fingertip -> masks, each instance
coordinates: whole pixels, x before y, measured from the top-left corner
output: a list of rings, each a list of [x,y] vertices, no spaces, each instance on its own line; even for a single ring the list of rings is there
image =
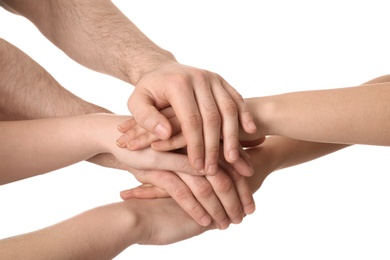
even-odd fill
[[[158,123],[154,129],[154,134],[159,138],[162,140],[167,140],[171,135],[171,128],[164,124],[160,123],[159,124]]]
[[[232,149],[228,152],[228,156],[227,160],[230,162],[234,162],[237,161],[239,157],[239,153],[238,149]]]
[[[125,190],[120,192],[120,196],[122,199],[123,200],[128,200],[131,196],[130,197],[131,193],[131,190]]]
[[[128,138],[127,135],[123,134],[125,135],[120,136],[116,141],[117,146],[121,148],[125,148],[126,147],[128,142]]]
[[[124,133],[128,131],[136,125],[136,121],[132,118],[130,119],[129,119],[125,121],[118,124],[117,127],[118,131],[122,132],[123,133]]]
[[[198,171],[200,171],[205,170],[207,174],[207,171],[208,170],[204,169],[204,160],[202,159],[197,159],[194,164],[194,168]]]
[[[256,133],[257,129],[257,127],[255,123],[253,122],[255,121],[249,121],[246,125],[245,131],[250,134],[252,134]]]
[[[244,207],[244,212],[246,215],[250,215],[254,213],[256,208],[255,204],[254,203],[249,205],[248,205]]]
[[[210,216],[208,215],[204,215],[206,216],[203,216],[200,220],[199,224],[205,227],[211,224],[212,222],[212,220]]]

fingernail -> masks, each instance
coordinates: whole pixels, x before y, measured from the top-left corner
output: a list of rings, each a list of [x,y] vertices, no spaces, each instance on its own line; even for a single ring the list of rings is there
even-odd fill
[[[162,124],[158,124],[154,129],[154,134],[159,138],[163,140],[164,140],[169,137],[168,134],[169,136],[169,131],[167,127],[166,126]]]
[[[251,120],[248,124],[248,128],[252,130],[256,130],[257,128],[254,122],[252,121]]]
[[[199,171],[203,169],[204,163],[203,165],[203,160],[201,159],[197,159],[195,162],[195,169]]]
[[[207,226],[211,224],[211,217],[207,215],[205,216],[201,219],[201,225],[203,226]]]
[[[207,174],[212,175],[213,175],[217,174],[218,166],[216,165],[211,165],[208,167]]]
[[[232,150],[229,152],[229,156],[230,160],[235,161],[238,159],[239,155],[238,151],[236,150]]]
[[[126,147],[128,141],[128,137],[126,135],[122,135],[121,137],[116,140],[117,145],[122,148]]]

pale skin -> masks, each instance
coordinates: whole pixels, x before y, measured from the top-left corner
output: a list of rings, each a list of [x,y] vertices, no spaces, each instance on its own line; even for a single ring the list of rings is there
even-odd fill
[[[263,136],[277,135],[295,139],[315,142],[344,144],[390,145],[389,125],[390,111],[388,103],[390,96],[390,75],[385,75],[369,81],[359,86],[332,89],[295,92],[269,96],[249,98],[246,101],[252,113],[259,130],[253,135],[248,135],[241,131],[240,136],[241,141],[251,140],[255,136],[257,140]],[[135,120],[131,120],[128,130],[133,139],[138,139],[140,149],[151,145],[155,149],[160,151],[175,149],[185,146],[185,138],[177,138],[175,142],[161,141],[137,126]],[[163,112],[169,115],[171,122],[177,127],[175,131],[180,132],[180,127],[171,109]]]
[[[146,199],[142,200],[132,199],[95,208],[51,226],[32,232],[0,240],[0,255],[6,259],[112,259],[128,247],[135,244],[146,245],[164,245],[184,240],[216,228],[213,224],[205,227],[198,224],[171,198],[162,198],[160,199]],[[266,139],[262,145],[249,149],[248,153],[256,170],[255,174],[247,180],[253,193],[259,189],[265,179],[271,172],[305,162],[338,150],[344,147],[339,145],[300,141],[278,136],[274,136]],[[136,189],[136,196],[145,197],[153,195],[150,188],[145,189]],[[160,191],[153,186],[154,195]]]
[[[13,168],[14,175],[2,176],[2,183],[18,180],[39,174],[83,160],[87,160],[108,167],[131,171],[141,183],[151,183],[165,190],[199,223],[207,225],[214,221],[218,228],[224,229],[231,223],[241,223],[244,214],[251,214],[254,210],[254,202],[247,184],[242,181],[243,177],[231,178],[246,169],[243,165],[248,165],[242,158],[246,158],[245,154],[236,162],[230,165],[229,172],[219,169],[217,174],[207,179],[198,177],[193,179],[185,175],[203,175],[192,168],[187,156],[170,153],[156,153],[151,150],[136,152],[120,148],[115,144],[115,140],[121,135],[116,126],[130,117],[110,117],[101,115],[95,118],[110,120],[110,124],[95,125],[101,132],[102,139],[109,145],[103,151],[95,150],[97,142],[88,147],[89,151],[79,149],[83,142],[87,142],[92,136],[85,133],[86,129],[79,126],[85,124],[84,120],[90,120],[93,125],[97,123],[89,117],[72,117],[71,116],[95,113],[110,113],[108,110],[85,101],[66,90],[45,70],[19,49],[0,38],[0,69],[2,73],[0,80],[0,118],[6,122],[0,122],[2,127],[4,144],[9,150],[3,151],[4,156],[14,162],[25,156],[27,150],[40,152],[30,154],[29,164],[17,164],[20,169]],[[61,154],[61,147],[59,141],[62,135],[74,140],[75,152],[67,157],[53,156]],[[41,143],[33,143],[31,128],[39,135],[44,135],[42,140],[47,140],[45,147],[54,146],[50,149],[58,149],[56,153],[52,153],[53,160],[43,160],[49,148],[43,148]],[[121,162],[110,152],[115,150],[124,156],[126,154],[131,157]],[[11,140],[19,137],[15,141],[23,144],[7,143],[5,132]],[[7,165],[5,160],[1,167],[8,170],[16,165]],[[69,122],[52,118],[70,116]],[[36,122],[35,119],[51,118],[49,121],[43,120]],[[86,139],[79,140],[83,131]],[[166,162],[164,168],[158,161]],[[22,122],[11,122],[16,120],[26,120]],[[67,125],[73,121],[73,128]],[[140,161],[146,162],[141,167]],[[62,142],[62,150],[66,147]],[[248,176],[253,173],[246,171]],[[9,151],[16,151],[11,155]],[[48,129],[54,132],[47,133]]]
[[[193,207],[184,212],[186,205],[181,205],[171,198],[148,200],[130,200],[103,206],[85,212],[72,218],[40,230],[0,240],[0,255],[8,259],[111,259],[128,247],[134,244],[162,245],[177,242],[200,234],[208,230],[217,228],[226,229],[231,222],[239,224],[244,216],[241,209],[237,209],[235,205],[241,203],[240,198],[236,197],[236,190],[250,199],[254,188],[249,185],[246,178],[233,171],[227,163],[221,165],[232,177],[222,171],[212,176],[193,176],[176,172],[175,174],[181,178],[182,186],[191,189],[200,184],[205,192],[198,195],[195,188],[192,196],[200,196],[197,200],[186,197],[185,203],[193,201],[206,202],[206,209],[210,211],[213,218],[213,222],[201,218],[199,222],[193,221],[200,216],[194,216]],[[115,140],[119,134],[115,126],[129,117],[103,113],[74,116],[68,116],[41,119],[0,122],[0,143],[0,156],[2,160],[0,167],[0,185],[46,173],[86,159],[100,153],[110,153],[123,165],[131,165],[130,170],[135,166],[134,175],[138,178],[144,178],[149,168],[156,172],[164,173],[165,167],[171,168],[177,165],[180,172],[182,164],[173,163],[176,159],[187,160],[187,156],[182,154],[157,152],[150,148],[139,151],[132,151],[116,146]],[[169,193],[170,189],[153,182],[153,178],[145,177],[150,183]],[[263,175],[259,174],[252,178],[262,182]],[[172,181],[166,181],[171,187]],[[232,178],[237,180],[234,184]],[[174,192],[171,197],[175,198]]]
[[[188,214],[205,227],[213,221],[218,229],[225,229],[232,223],[240,223],[247,211],[250,215],[254,210],[254,202],[248,184],[244,181],[244,177],[240,175],[232,168],[227,167],[226,172],[221,170],[215,175],[207,177],[201,176],[190,166],[186,155],[172,152],[158,152],[150,148],[137,151],[119,148],[114,141],[120,135],[115,126],[128,117],[109,114],[88,114],[88,115],[30,120],[10,121],[0,121],[1,141],[0,155],[2,162],[0,166],[0,185],[52,171],[90,158],[97,154],[110,153],[143,183],[149,183],[157,186],[167,191]],[[194,176],[190,175],[192,169]]]
[[[209,229],[216,228],[212,225],[205,227],[200,226],[190,218],[171,200],[167,199],[162,201],[158,200],[144,201],[139,205],[140,201],[132,200],[97,208],[55,225],[32,233],[2,240],[0,244],[0,248],[5,255],[10,255],[11,259],[23,258],[28,254],[29,258],[37,259],[49,257],[60,259],[76,258],[109,259],[118,254],[125,248],[135,243],[144,244],[164,244],[171,243],[197,235]],[[256,172],[249,180],[252,192],[256,191],[261,185],[266,176],[272,172],[311,160],[346,147],[348,145],[312,142],[297,140],[279,136],[271,136],[260,145],[247,151],[253,162]],[[113,136],[119,134],[105,121],[108,117],[114,125],[125,118],[114,115],[98,114],[81,116],[71,117],[76,124],[86,125],[94,130],[99,129],[104,132],[104,127],[96,127],[93,122],[98,124],[101,119]],[[36,125],[41,133],[48,125],[43,124],[43,129],[39,129],[43,122],[56,120],[54,125],[59,131],[64,130],[67,126],[74,129],[72,122],[69,118],[54,118],[48,119],[12,122],[1,122],[5,124],[33,124],[38,121]],[[104,138],[94,139],[89,136],[82,139],[86,142],[92,141],[98,148],[95,152],[109,151],[115,154],[114,150],[104,150]],[[134,194],[141,197],[151,196],[150,189],[142,189]],[[80,143],[71,142],[75,135],[69,135],[70,140],[65,140],[66,145],[75,145],[75,150]],[[173,225],[183,225],[187,229],[170,229],[169,233],[165,228],[169,228]],[[120,153],[129,151],[117,147],[110,142],[110,147]],[[102,134],[97,133],[97,137],[106,137],[111,135],[106,133]],[[4,142],[10,139],[5,137],[11,132],[5,131]],[[111,238],[110,240],[100,241],[102,236]],[[58,140],[54,138],[57,145],[56,149],[61,149]],[[122,230],[135,230],[130,235]],[[154,202],[164,208],[152,207]],[[86,157],[90,156],[92,152],[88,148]],[[28,129],[30,126],[24,126],[17,129]],[[160,226],[150,225],[150,223],[163,224]],[[156,216],[163,219],[159,221],[154,220]],[[46,167],[61,167],[58,165],[50,165]],[[45,141],[52,140],[48,135]],[[146,219],[145,224],[138,222]],[[172,216],[181,217],[175,220]],[[86,130],[87,135],[92,131]],[[145,237],[152,237],[146,241]],[[26,247],[19,247],[22,243]],[[12,168],[7,168],[8,173]],[[113,218],[117,221],[109,221]],[[64,121],[61,125],[60,121]],[[148,195],[145,191],[149,191]]]
[[[369,81],[359,86],[334,89],[318,90],[288,93],[273,96],[259,97],[247,99],[247,103],[253,115],[259,130],[256,135],[259,139],[262,136],[270,136],[254,150],[268,150],[261,156],[252,160],[256,173],[265,168],[271,173],[276,170],[305,162],[339,150],[354,144],[380,145],[385,146],[390,146],[389,124],[390,112],[388,102],[390,98],[390,75],[385,75]],[[129,131],[133,130],[133,138],[138,139],[141,147],[146,147],[151,143],[153,148],[157,150],[174,149],[185,145],[185,140],[179,137],[174,142],[160,141],[138,127],[134,120]],[[137,198],[163,197],[167,195],[164,191],[150,186],[141,186],[134,189],[123,191],[124,198]],[[179,127],[171,111],[165,111],[171,118],[172,123]],[[241,139],[245,142],[249,136],[242,132]],[[253,158],[252,149],[248,149],[249,156]],[[275,150],[279,151],[277,155],[273,154]],[[263,161],[261,157],[265,157],[268,159]]]
[[[182,127],[182,132],[187,142],[189,160],[191,165],[197,170],[202,170],[208,174],[212,175],[217,173],[220,146],[219,139],[224,138],[223,151],[226,160],[232,163],[239,159],[238,130],[240,126],[248,133],[256,133],[256,126],[245,102],[239,93],[218,74],[206,70],[184,65],[178,62],[172,53],[159,47],[145,35],[109,0],[80,0],[40,1],[38,6],[34,0],[20,1],[2,0],[0,3],[5,9],[28,18],[48,39],[62,50],[70,57],[81,64],[92,69],[121,79],[136,87],[128,100],[128,107],[138,124],[151,133],[164,140],[169,139],[172,135],[172,127],[166,117],[158,111],[167,107],[173,108]],[[118,140],[118,145],[132,149],[125,130]],[[122,124],[118,127],[125,129],[126,123]],[[247,168],[252,169],[249,164]]]

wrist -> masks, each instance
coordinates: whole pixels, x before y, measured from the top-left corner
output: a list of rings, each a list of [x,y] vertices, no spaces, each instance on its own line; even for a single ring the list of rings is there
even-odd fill
[[[136,62],[132,62],[131,60],[125,59],[123,65],[125,73],[124,80],[135,87],[140,80],[146,74],[168,64],[175,63],[177,62],[173,54],[167,50],[159,49],[141,60],[139,60]]]
[[[251,114],[253,118],[255,124],[257,128],[257,132],[253,134],[249,134],[245,132],[242,128],[240,128],[239,135],[240,141],[252,141],[261,138],[270,134],[268,129],[269,125],[267,122],[267,116],[265,116],[269,113],[265,110],[269,110],[267,103],[262,100],[262,98],[256,97],[254,98],[246,98],[245,101],[249,111]]]
[[[124,149],[117,146],[116,140],[123,134],[118,130],[117,126],[130,118],[129,116],[125,116],[108,113],[94,113],[96,114],[85,115],[90,118],[89,125],[89,129],[92,134],[93,142],[96,144],[98,153],[108,153],[113,155],[113,156],[117,157],[118,151],[122,151]]]

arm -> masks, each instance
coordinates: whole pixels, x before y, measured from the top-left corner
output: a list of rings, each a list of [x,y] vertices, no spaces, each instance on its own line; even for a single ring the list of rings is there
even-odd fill
[[[390,76],[384,76],[372,80],[360,86],[335,89],[318,90],[288,93],[274,96],[253,98],[246,101],[254,115],[256,123],[260,130],[259,135],[279,135],[302,140],[329,143],[384,145],[390,145],[389,124],[390,110],[389,102],[390,98]]]
[[[32,21],[45,36],[74,60],[91,69],[119,78],[133,85],[137,86],[129,99],[128,105],[131,113],[142,127],[162,139],[168,139],[173,134],[168,119],[158,112],[165,107],[172,106],[176,112],[183,129],[184,136],[188,144],[188,149],[191,165],[198,170],[202,169],[211,174],[216,173],[219,154],[219,144],[221,129],[224,140],[224,151],[226,159],[232,163],[239,158],[239,146],[237,134],[240,122],[244,130],[251,134],[257,129],[241,95],[227,83],[222,77],[212,72],[183,65],[177,62],[174,56],[169,52],[160,48],[147,37],[109,0],[40,1],[38,6],[35,1],[10,1],[4,0],[0,2],[9,10],[21,15]],[[119,141],[123,146],[126,142],[125,135]]]
[[[0,255],[5,259],[102,259],[112,259],[128,247],[135,244],[150,245],[165,245],[193,237],[214,228],[212,225],[205,227],[200,226],[192,219],[171,199],[161,199],[159,200],[131,200],[98,207],[46,228],[25,234],[0,240]]]
[[[261,145],[246,150],[250,157],[256,173],[249,180],[252,191],[258,190],[266,177],[271,173],[278,170],[307,162],[334,152],[349,146],[350,143],[362,143],[388,145],[385,130],[374,128],[371,123],[378,127],[386,127],[386,96],[389,91],[390,74],[369,81],[359,87],[336,90],[337,94],[331,90],[301,92],[289,94],[283,94],[275,97],[253,98],[248,101],[260,129],[257,136],[271,135]],[[154,187],[136,187],[125,192],[133,197],[146,198],[158,196],[163,197],[167,195]],[[355,102],[360,102],[362,108],[357,108],[358,112],[349,110],[349,117],[342,114],[340,116],[341,120],[335,115],[333,110],[342,111],[348,114],[348,107]],[[147,142],[154,141],[154,139],[140,133],[141,137]],[[367,116],[367,111],[371,111],[371,106],[375,107],[376,111]],[[243,140],[252,140],[244,134],[239,138]],[[281,120],[282,115],[288,115],[290,120]],[[333,106],[329,106],[329,99],[333,102]],[[272,103],[273,98],[277,100],[277,104]],[[272,134],[283,134],[286,136],[278,136]],[[353,96],[346,97],[347,92]],[[314,142],[306,141],[314,138]],[[169,144],[161,147],[168,148]],[[350,125],[356,126],[352,130]],[[366,136],[369,132],[373,136]],[[279,128],[274,127],[280,123]],[[310,96],[312,99],[304,99]],[[363,120],[368,120],[368,123]],[[294,137],[298,139],[289,138]]]
[[[47,228],[30,233],[6,239],[0,240],[0,253],[7,258],[13,259],[20,258],[40,259],[44,258],[63,259],[75,258],[88,259],[111,259],[129,246],[136,244],[145,244],[160,245],[172,243],[195,236],[215,227],[211,226],[203,227],[195,223],[173,200],[163,199],[141,200],[132,200],[126,201],[105,206],[90,210],[72,218]],[[342,145],[322,144],[293,140],[282,137],[269,137],[261,146],[248,150],[249,154],[253,159],[256,172],[249,180],[253,194],[257,191],[270,172],[304,162],[332,152],[342,148]],[[279,159],[288,157],[290,154],[290,159]],[[105,238],[103,243],[101,237]]]
[[[137,174],[146,182],[152,182],[168,192],[194,219],[207,226],[213,218],[220,228],[225,228],[230,222],[229,217],[234,223],[242,221],[242,213],[252,209],[253,198],[248,196],[247,187],[237,191],[233,187],[233,180],[227,179],[225,175],[219,173],[212,184],[208,182],[193,182],[188,179],[184,184],[171,170],[193,174],[200,174],[190,166],[187,156],[174,153],[157,153],[149,149],[135,152],[120,148],[114,143],[120,134],[116,129],[119,119],[124,120],[130,117],[110,117],[99,115],[68,117],[64,116],[78,115],[108,111],[79,98],[63,88],[51,75],[19,49],[3,40],[0,40],[0,67],[2,74],[0,81],[0,115],[3,120],[26,120],[17,122],[0,122],[2,133],[1,139],[3,143],[0,153],[4,158],[0,167],[1,174],[0,183],[7,183],[45,173],[83,160],[87,160],[103,166],[127,170]],[[224,211],[222,202],[227,202],[230,207]],[[240,199],[245,201],[244,208],[241,207]],[[243,160],[239,160],[232,165],[242,164]],[[153,170],[166,170],[153,174]],[[51,119],[29,120],[38,118],[49,118]],[[220,186],[226,187],[221,191]],[[208,214],[207,210],[213,210]]]
[[[384,145],[390,145],[389,125],[390,111],[390,75],[386,75],[371,80],[359,86],[334,89],[315,90],[280,94],[279,95],[248,98],[246,101],[258,127],[257,134],[249,135],[240,130],[240,141],[244,142],[259,139],[265,136],[276,135],[301,140],[325,143]],[[143,147],[152,144],[153,148],[160,151],[175,149],[186,144],[183,138],[178,138],[174,142],[160,141],[138,127],[133,119],[127,126],[132,129],[131,134],[131,142],[138,146]],[[171,115],[170,119],[176,127],[175,132],[180,132],[180,125],[176,123],[175,115]]]
[[[7,41],[0,39],[0,69],[1,73],[0,82],[0,120],[21,120],[75,115],[101,112],[108,113],[109,111],[103,108],[88,102],[74,95],[63,87],[43,68],[22,51]]]
[[[78,115],[94,113],[112,113],[104,108],[88,102],[78,97],[64,88],[43,68],[18,48],[4,40],[0,38],[0,69],[1,73],[0,82],[0,120],[21,120]],[[99,154],[87,160],[99,165],[107,167],[122,169],[125,168],[110,154]]]
[[[111,114],[91,114],[78,116],[16,121],[6,121],[0,122],[0,140],[2,144],[0,148],[0,156],[2,160],[0,167],[0,185],[52,171],[84,160],[98,154],[107,153],[111,154],[143,183],[151,183],[167,191],[189,215],[202,225],[207,226],[213,220],[220,229],[225,229],[231,222],[236,223],[241,222],[244,213],[252,213],[254,203],[247,185],[240,184],[240,179],[232,179],[220,169],[210,182],[198,178],[190,178],[191,175],[201,175],[189,165],[187,155],[171,152],[157,152],[150,148],[137,151],[119,148],[114,141],[120,135],[115,126],[129,116],[119,116]],[[179,176],[173,172],[178,172]]]

